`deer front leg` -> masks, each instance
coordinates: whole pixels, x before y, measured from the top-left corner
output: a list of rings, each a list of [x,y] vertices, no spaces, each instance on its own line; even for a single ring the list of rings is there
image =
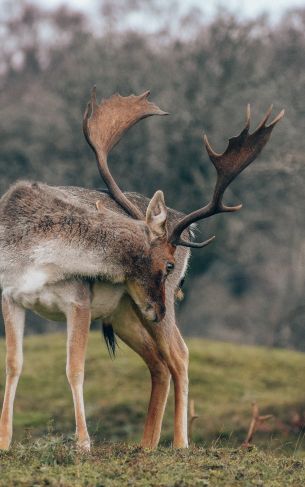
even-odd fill
[[[145,448],[150,448],[152,449],[157,447],[160,439],[163,417],[168,396],[170,384],[170,374],[167,366],[160,361],[150,360],[146,354],[142,356],[149,368],[151,376],[151,392],[148,410],[141,445]]]
[[[170,357],[168,361],[168,366],[172,375],[174,385],[175,397],[175,409],[174,432],[174,447],[179,448],[183,448],[188,447],[188,349],[177,327],[174,328],[174,337],[170,349]]]
[[[130,302],[129,298],[125,297],[121,302],[118,310],[113,317],[112,323],[115,333],[131,348],[140,355],[147,365],[150,371],[151,379],[151,392],[147,415],[141,445],[146,448],[156,448],[159,442],[161,431],[162,423],[170,385],[170,372],[165,362],[161,357],[156,347],[156,344],[150,335],[140,322]]]
[[[165,361],[171,373],[174,385],[175,403],[174,434],[174,439],[173,446],[176,448],[184,448],[188,447],[188,434],[187,427],[188,423],[187,419],[188,415],[188,349],[176,325],[174,309],[170,304],[167,307],[166,317],[161,324],[150,328],[151,333],[155,340],[161,355]]]
[[[23,351],[22,347],[25,316],[25,310],[17,305],[8,297],[2,296],[2,309],[5,327],[6,339],[6,381],[4,398],[0,423],[0,449],[8,449],[10,445],[12,436],[13,412],[13,408],[16,391],[23,363]]]
[[[87,429],[83,396],[84,368],[85,360],[85,356],[91,319],[91,313],[89,308],[73,304],[70,308],[67,314],[67,360],[66,371],[68,380],[71,387],[73,397],[76,426],[76,435],[77,445],[81,450],[90,451],[90,439]]]

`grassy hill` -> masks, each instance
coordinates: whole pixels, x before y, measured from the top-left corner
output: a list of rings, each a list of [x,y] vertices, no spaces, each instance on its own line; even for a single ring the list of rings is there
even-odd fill
[[[20,479],[18,485],[32,485],[35,476],[37,485],[58,485],[58,478],[62,479],[61,485],[174,485],[182,487],[188,485],[284,485],[293,480],[292,485],[304,485],[305,465],[302,459],[305,453],[302,425],[305,408],[305,354],[289,351],[239,346],[193,338],[188,343],[190,350],[190,397],[194,399],[199,418],[195,424],[192,448],[187,452],[174,452],[169,448],[172,436],[173,400],[170,396],[165,418],[162,437],[162,447],[155,452],[145,452],[136,446],[142,431],[150,389],[149,374],[141,359],[120,342],[116,360],[110,360],[100,334],[96,331],[91,333],[87,356],[85,387],[85,399],[89,429],[95,444],[91,457],[79,457],[73,448],[71,438],[74,428],[72,399],[65,375],[65,335],[61,334],[26,337],[25,342],[25,364],[15,403],[14,446],[11,451],[0,456],[0,485],[13,485],[13,479]],[[258,447],[249,453],[238,448],[245,436],[251,415],[251,403],[254,399],[258,402],[262,414],[273,414],[274,418],[264,425],[264,431],[258,431],[253,442]],[[0,341],[0,396],[2,401],[4,384],[4,342]],[[273,483],[272,478],[282,478],[281,483]],[[128,484],[128,477],[134,479]]]

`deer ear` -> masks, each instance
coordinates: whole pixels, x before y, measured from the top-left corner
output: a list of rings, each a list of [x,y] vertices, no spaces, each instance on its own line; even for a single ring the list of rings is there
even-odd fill
[[[146,222],[148,226],[154,237],[163,237],[167,236],[166,221],[167,223],[167,209],[165,204],[163,191],[158,190],[154,195],[149,203],[146,213]]]

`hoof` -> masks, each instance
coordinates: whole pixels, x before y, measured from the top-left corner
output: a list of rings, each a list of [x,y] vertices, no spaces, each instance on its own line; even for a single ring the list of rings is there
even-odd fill
[[[187,441],[176,441],[178,442],[174,442],[173,447],[176,449],[184,449],[189,447],[187,446],[189,446]]]
[[[10,442],[11,442],[9,438],[0,437],[0,450],[8,450],[10,446]]]
[[[142,440],[140,444],[140,448],[141,447],[145,449],[148,449],[153,450],[157,448],[158,444],[158,442],[154,441],[146,440]]]
[[[77,446],[77,450],[82,453],[89,453],[91,449],[90,439],[86,439],[84,440],[78,440],[76,446]]]

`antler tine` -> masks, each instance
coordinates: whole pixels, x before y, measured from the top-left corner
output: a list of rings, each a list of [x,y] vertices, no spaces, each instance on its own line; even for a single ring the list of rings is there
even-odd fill
[[[276,125],[284,116],[285,115],[285,111],[283,108],[281,111],[273,120],[269,125],[269,127],[272,126]]]
[[[148,97],[150,94],[150,90],[148,90],[144,92],[140,95],[139,94],[139,99],[143,99],[148,98]]]
[[[87,104],[83,117],[83,132],[85,136],[87,142],[95,153],[95,149],[93,145],[90,140],[89,134],[88,121],[94,110],[98,105],[97,106],[96,93],[96,84],[92,87],[90,99],[87,103]]]
[[[94,86],[91,93],[91,98],[87,105],[83,118],[83,132],[88,143],[93,150],[96,156],[99,171],[113,198],[129,215],[136,219],[143,219],[143,214],[136,206],[131,203],[116,183],[111,174],[108,167],[107,157],[112,148],[117,144],[122,136],[126,131],[140,120],[153,115],[167,115],[167,112],[162,111],[158,106],[147,100],[150,93],[149,90],[138,96],[132,95],[125,97],[116,94],[98,104],[96,98],[96,87]]]
[[[271,104],[266,113],[257,127],[255,131],[255,132],[259,130],[264,127],[271,114],[273,108],[273,104]]]
[[[249,103],[248,102],[246,109],[246,123],[245,127],[248,131],[250,127],[251,113],[251,107]]]
[[[94,110],[98,105],[96,95],[96,86],[95,84],[92,88],[91,92],[91,96],[90,103],[91,101],[92,110]]]
[[[202,242],[191,242],[186,240],[182,238],[179,239],[179,243],[176,244],[176,245],[193,248],[203,248],[210,244],[210,243],[217,237],[213,236],[208,239]]]
[[[272,108],[272,104],[254,132],[249,135],[250,121],[250,105],[247,105],[245,126],[238,136],[230,138],[226,150],[221,154],[214,151],[211,146],[206,135],[204,135],[204,144],[210,159],[216,170],[217,174],[217,178],[212,198],[210,202],[205,206],[187,215],[179,221],[172,231],[169,239],[172,244],[198,248],[206,245],[206,242],[199,243],[193,242],[187,242],[181,238],[182,232],[194,222],[207,218],[215,214],[223,212],[232,212],[240,210],[242,206],[241,204],[234,206],[227,206],[223,204],[222,199],[224,192],[229,185],[248,165],[254,161],[268,141],[274,126],[284,117],[284,109],[279,113],[269,125],[265,125],[271,114]],[[207,242],[209,243],[214,239],[210,238]]]

